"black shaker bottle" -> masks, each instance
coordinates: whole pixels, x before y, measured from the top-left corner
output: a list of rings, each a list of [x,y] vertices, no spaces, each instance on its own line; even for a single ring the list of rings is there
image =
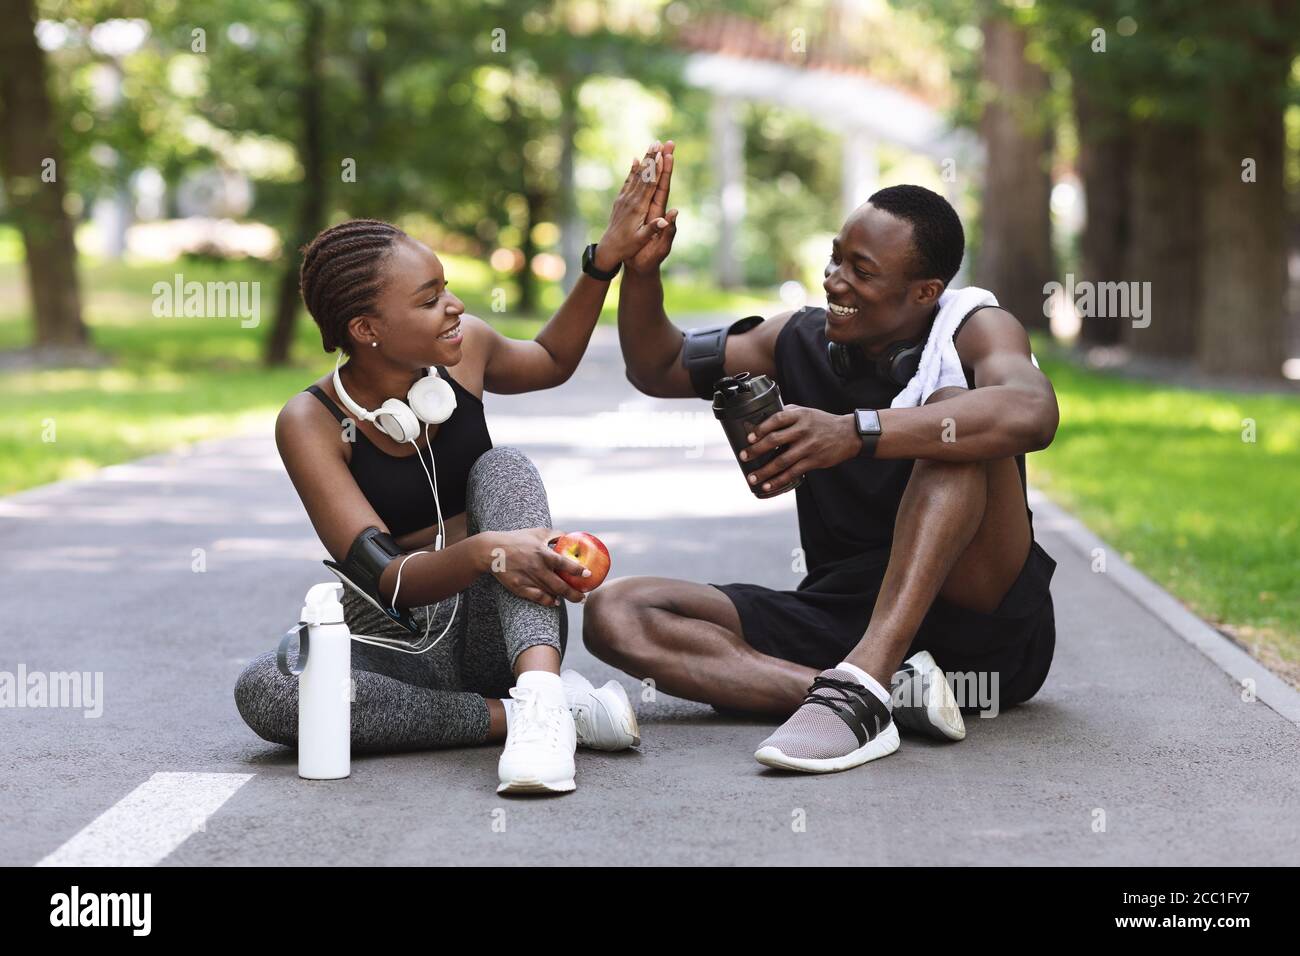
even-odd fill
[[[752,377],[747,371],[733,376],[724,377],[716,382],[713,403],[713,414],[721,423],[734,453],[738,454],[750,444],[747,437],[758,424],[784,407],[776,384],[766,374]],[[748,474],[762,467],[776,457],[780,448],[746,461],[738,461],[743,473]],[[760,498],[768,498],[797,486],[802,480],[801,476],[794,484],[764,492],[759,484],[749,486],[754,495]]]

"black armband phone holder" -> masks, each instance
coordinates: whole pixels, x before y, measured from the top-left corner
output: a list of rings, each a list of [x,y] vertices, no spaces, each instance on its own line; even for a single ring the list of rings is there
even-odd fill
[[[728,325],[719,325],[689,330],[685,334],[682,356],[683,364],[689,375],[695,393],[702,399],[713,400],[714,383],[725,376],[725,345],[727,337],[732,334],[742,334],[749,331],[765,320],[760,316],[749,316]]]
[[[353,542],[344,561],[339,564],[328,559],[323,562],[340,580],[387,617],[414,634],[420,632],[408,611],[401,611],[384,605],[379,589],[380,576],[391,561],[403,554],[390,534],[372,526],[363,530]]]

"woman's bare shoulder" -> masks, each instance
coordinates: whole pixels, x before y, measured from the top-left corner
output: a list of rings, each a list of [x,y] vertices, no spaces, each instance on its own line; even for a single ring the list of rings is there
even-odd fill
[[[310,392],[304,390],[296,393],[286,401],[276,419],[275,434],[277,444],[283,456],[287,443],[296,446],[319,443],[324,446],[323,438],[336,436],[338,423],[329,410]],[[315,384],[325,388],[324,380],[318,380]]]

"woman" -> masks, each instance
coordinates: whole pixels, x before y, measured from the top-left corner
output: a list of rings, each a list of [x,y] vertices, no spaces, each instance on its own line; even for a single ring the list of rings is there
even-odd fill
[[[660,213],[645,221],[656,192],[659,143],[632,167],[613,207],[608,228],[563,305],[532,342],[510,340],[463,310],[435,253],[394,226],[373,220],[348,221],[324,231],[304,250],[300,289],[327,351],[341,349],[349,361],[288,401],[276,421],[276,440],[283,462],[324,546],[355,587],[344,587],[344,617],[352,633],[403,641],[401,648],[353,642],[352,747],[359,752],[397,751],[504,741],[498,791],[559,792],[574,790],[574,745],[614,750],[639,744],[635,715],[623,689],[613,680],[600,690],[572,671],[559,675],[567,628],[562,601],[584,599],[557,572],[583,577],[590,572],[548,546],[554,538],[545,491],[533,464],[515,448],[493,448],[483,414],[482,392],[517,393],[551,388],[569,379],[585,351],[615,271],[670,224]],[[279,671],[273,651],[252,660],[237,682],[234,696],[243,719],[264,739],[293,746],[297,735],[297,680]],[[370,413],[392,398],[410,402],[414,412],[405,428]],[[427,387],[455,410],[429,411]]]

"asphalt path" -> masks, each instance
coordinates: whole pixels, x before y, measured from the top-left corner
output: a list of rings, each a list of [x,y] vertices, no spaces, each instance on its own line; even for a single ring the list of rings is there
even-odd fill
[[[770,726],[658,694],[597,661],[580,645],[580,608],[572,609],[573,640],[567,662],[597,682],[620,677],[638,705],[643,736],[640,751],[609,755],[579,751],[577,792],[552,799],[501,798],[494,791],[498,747],[354,758],[351,778],[329,782],[300,780],[293,751],[260,740],[239,719],[231,691],[242,666],[292,624],[308,586],[332,578],[319,562],[325,555],[280,465],[269,431],[207,442],[0,500],[0,673],[102,675],[102,693],[86,707],[0,707],[0,863],[271,864],[1169,864],[1285,864],[1300,860],[1300,731],[1151,613],[1045,521],[1038,537],[1059,563],[1052,589],[1059,619],[1056,659],[1046,685],[1032,702],[989,719],[971,718],[965,742],[942,744],[907,737],[897,754],[849,772],[816,777],[766,771],[751,756]],[[629,387],[608,331],[603,329],[577,376],[554,393],[486,399],[494,442],[520,446],[537,463],[549,490],[556,527],[593,531],[612,549],[614,575],[664,574],[702,581],[746,580],[793,588],[797,531],[792,499],[753,500],[703,402],[649,400]]]

